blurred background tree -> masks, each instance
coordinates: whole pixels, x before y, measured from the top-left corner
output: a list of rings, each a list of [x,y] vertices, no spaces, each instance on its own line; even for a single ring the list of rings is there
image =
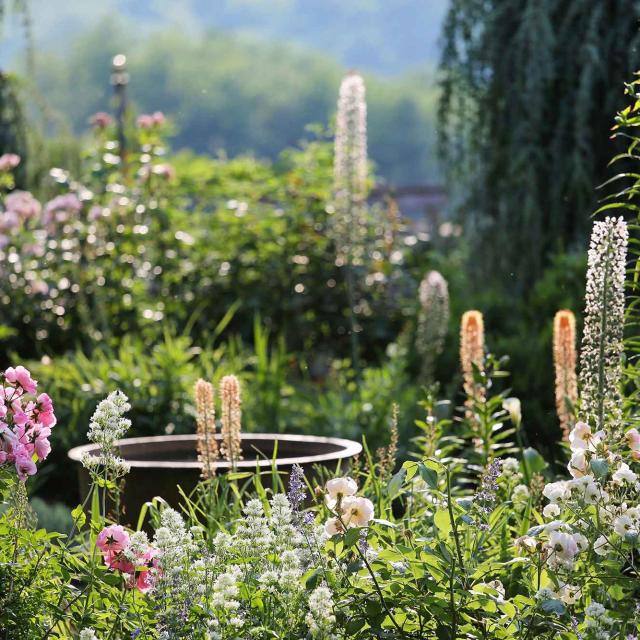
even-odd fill
[[[513,293],[526,294],[557,253],[578,247],[583,249],[598,196],[595,186],[604,180],[612,148],[609,136],[613,116],[624,103],[623,84],[640,66],[639,32],[640,4],[637,0],[611,0],[594,3],[589,0],[451,0],[443,30],[442,77],[440,106],[441,146],[460,215],[469,237],[475,242],[473,274],[479,281],[506,284]]]

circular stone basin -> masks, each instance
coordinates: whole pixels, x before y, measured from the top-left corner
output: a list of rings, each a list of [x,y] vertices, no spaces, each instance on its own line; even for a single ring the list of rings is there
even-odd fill
[[[135,524],[141,507],[156,496],[160,496],[175,507],[180,499],[177,484],[188,495],[200,480],[202,465],[197,459],[196,434],[128,438],[117,441],[121,457],[130,465],[131,470],[127,475],[122,501],[125,511],[125,521]],[[237,462],[235,468],[236,472],[255,472],[258,468],[262,473],[263,485],[271,485],[271,472],[274,455],[276,451],[275,465],[280,473],[288,474],[294,463],[302,467],[308,477],[314,477],[314,466],[320,465],[330,471],[348,468],[351,459],[362,451],[362,446],[356,442],[340,438],[279,434],[241,434],[241,440],[243,460]],[[79,463],[84,453],[96,455],[101,451],[98,445],[90,444],[73,448],[68,453],[69,458],[77,463],[80,493],[83,498],[89,489],[90,478],[86,469]],[[216,474],[220,475],[231,471],[231,463],[221,460],[216,462]],[[221,441],[221,434],[216,434],[216,440]]]

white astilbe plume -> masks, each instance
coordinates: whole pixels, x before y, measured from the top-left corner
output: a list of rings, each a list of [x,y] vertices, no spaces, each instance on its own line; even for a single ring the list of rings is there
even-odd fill
[[[428,382],[432,381],[437,357],[442,351],[449,321],[449,298],[447,280],[437,271],[430,271],[425,276],[420,284],[419,293],[420,311],[419,311],[416,341],[416,348],[422,360],[422,378]]]
[[[598,430],[608,426],[614,428],[619,425],[621,418],[621,389],[624,313],[624,290],[628,231],[625,221],[621,218],[609,218],[594,223],[588,255],[588,267],[585,298],[585,313],[581,355],[580,385],[581,389],[581,419]]]
[[[358,253],[366,233],[365,203],[367,188],[367,127],[366,122],[367,112],[364,81],[361,76],[355,73],[351,73],[345,77],[340,86],[336,122],[334,168],[335,219],[334,230],[339,257],[349,264],[359,260],[361,256]]]
[[[90,441],[100,446],[100,453],[97,457],[86,453],[82,459],[82,463],[87,469],[95,471],[98,467],[102,467],[111,472],[114,476],[119,477],[125,474],[130,470],[128,464],[118,456],[116,441],[124,436],[132,422],[123,415],[132,408],[127,397],[122,391],[117,390],[109,394],[107,398],[99,403],[91,419],[87,436]]]

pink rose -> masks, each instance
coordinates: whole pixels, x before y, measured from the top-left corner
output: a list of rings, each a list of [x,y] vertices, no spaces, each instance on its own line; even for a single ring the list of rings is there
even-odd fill
[[[165,124],[166,120],[166,118],[162,111],[157,111],[152,114],[153,124],[157,126],[161,126]]]
[[[114,524],[104,528],[98,535],[96,542],[97,547],[104,552],[118,553],[121,552],[129,546],[129,536],[122,526]]]
[[[135,587],[142,593],[147,593],[153,586],[153,577],[159,573],[158,561],[155,556],[158,554],[158,550],[150,546],[138,560],[138,565],[144,565],[148,568],[139,572],[137,577]]]
[[[118,570],[124,573],[133,574],[135,571],[135,565],[127,558],[125,556],[123,551],[105,551],[103,555],[105,563],[110,570]]]
[[[38,411],[38,420],[43,426],[49,428],[55,426],[57,420],[53,411],[53,404],[48,394],[42,393],[37,397]]]

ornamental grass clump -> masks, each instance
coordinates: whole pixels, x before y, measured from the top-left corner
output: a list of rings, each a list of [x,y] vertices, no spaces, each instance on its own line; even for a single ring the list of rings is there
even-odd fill
[[[580,418],[596,430],[620,427],[622,416],[622,397],[621,393],[624,315],[624,293],[628,232],[624,218],[608,218],[594,223],[588,255],[588,267],[585,300],[585,314],[581,353],[580,384]]]
[[[206,480],[215,476],[216,462],[219,458],[219,449],[216,437],[215,406],[214,401],[214,389],[212,384],[200,378],[195,385],[197,436],[197,445],[198,459],[202,466],[201,477]]]
[[[574,423],[574,410],[576,406],[578,397],[576,369],[576,322],[574,314],[569,310],[560,310],[555,314],[553,326],[553,356],[555,375],[555,400],[557,414],[565,441],[567,440]]]
[[[427,383],[433,382],[434,371],[437,358],[442,351],[449,321],[449,297],[447,280],[437,271],[429,271],[422,280],[419,289],[419,300],[420,306],[417,329],[416,346],[422,362],[421,377]]]
[[[241,450],[241,399],[240,384],[238,378],[233,375],[223,376],[220,385],[221,407],[221,452],[225,459],[231,463],[234,468],[238,461],[242,459]]]

